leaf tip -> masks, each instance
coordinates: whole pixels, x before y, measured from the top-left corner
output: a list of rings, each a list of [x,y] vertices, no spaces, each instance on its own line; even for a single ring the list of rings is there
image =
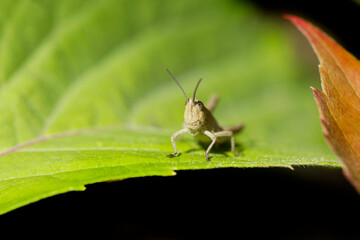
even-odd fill
[[[283,14],[283,18],[284,18],[290,21],[297,26],[303,25],[305,22],[305,20],[299,17],[289,14]]]
[[[295,16],[290,14],[284,13],[283,15],[283,19],[284,18],[288,20],[292,21],[293,18],[297,18]]]
[[[288,20],[292,22],[310,41],[313,45],[315,41],[312,31],[313,32],[317,31],[317,29],[304,19],[293,15],[288,14],[284,14],[283,17]]]
[[[319,91],[317,89],[311,86],[310,85],[310,89],[314,92]]]
[[[319,90],[311,86],[310,88],[313,92],[315,99],[316,100],[320,98]]]
[[[293,171],[295,170],[293,166],[292,165],[288,165],[287,168]]]

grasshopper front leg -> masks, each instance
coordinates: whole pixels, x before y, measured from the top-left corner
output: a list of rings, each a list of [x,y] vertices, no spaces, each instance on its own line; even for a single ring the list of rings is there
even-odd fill
[[[206,151],[205,156],[206,156],[206,160],[209,162],[210,161],[208,155],[209,153],[216,141],[216,137],[214,133],[208,131],[204,131],[204,134],[211,138],[212,142],[211,143]]]
[[[169,154],[168,157],[171,158],[176,156],[178,152],[175,142],[175,138],[179,136],[180,136],[188,131],[185,127],[184,129],[182,129],[174,133],[171,137],[171,141],[174,148],[174,152],[175,150],[174,154]]]

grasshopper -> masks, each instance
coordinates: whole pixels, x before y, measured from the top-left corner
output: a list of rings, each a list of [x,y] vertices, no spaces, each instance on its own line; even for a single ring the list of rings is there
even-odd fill
[[[203,143],[210,143],[205,153],[206,160],[209,161],[209,153],[214,145],[215,143],[219,144],[223,143],[230,138],[231,144],[231,151],[235,156],[239,155],[235,153],[235,144],[234,135],[241,131],[243,128],[243,124],[239,124],[232,127],[228,127],[220,126],[217,122],[212,113],[218,102],[218,96],[213,95],[206,107],[204,105],[200,100],[195,98],[196,92],[202,79],[202,78],[198,81],[193,94],[192,98],[188,98],[183,88],[167,68],[166,70],[182,91],[186,99],[185,105],[184,120],[184,128],[174,133],[171,137],[171,141],[174,148],[174,153],[167,156],[171,158],[176,156],[178,152],[175,142],[175,138],[182,135],[187,132],[194,136],[198,142]]]

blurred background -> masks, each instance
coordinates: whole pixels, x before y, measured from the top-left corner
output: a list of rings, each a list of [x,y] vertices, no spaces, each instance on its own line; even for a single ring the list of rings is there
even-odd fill
[[[295,167],[294,171],[287,169],[272,168],[268,169],[223,169],[192,171],[179,171],[175,177],[149,177],[89,185],[85,192],[72,192],[39,201],[1,216],[0,221],[2,232],[14,235],[41,236],[45,229],[56,235],[79,237],[98,237],[104,239],[159,239],[240,238],[250,239],[263,238],[290,239],[358,239],[356,218],[360,213],[359,196],[344,178],[340,169],[312,167]],[[262,82],[256,83],[256,79],[266,79],[268,88],[280,85],[288,85],[283,81],[290,76],[294,77],[291,87],[300,86],[298,91],[308,94],[304,104],[313,104],[314,118],[318,118],[316,107],[308,87],[312,85],[319,88],[318,62],[305,38],[288,22],[281,17],[284,12],[305,18],[320,27],[356,56],[360,57],[359,36],[355,33],[359,20],[359,5],[352,1],[321,2],[307,1],[233,1],[234,6],[233,21],[223,28],[220,24],[214,29],[219,29],[219,36],[210,40],[217,46],[224,42],[219,51],[207,51],[208,43],[201,46],[208,32],[205,26],[198,25],[203,32],[197,32],[197,23],[193,29],[180,29],[191,36],[195,30],[196,39],[184,37],[184,45],[202,47],[202,54],[173,57],[167,66],[176,73],[196,65],[196,70],[181,76],[186,79],[206,73],[208,80],[208,90],[199,91],[199,96],[206,97],[210,91],[217,90],[225,92],[231,91],[215,83],[228,68],[240,67],[224,77],[224,83],[230,84],[237,72],[243,77],[254,79],[253,88],[259,87]],[[145,118],[153,108],[146,106],[131,114],[131,119],[139,123],[161,124],[170,128],[181,122],[182,112],[165,121],[154,111],[154,118]],[[201,11],[201,16],[215,14],[211,25],[224,20],[226,11],[216,14],[217,8],[209,9],[213,12]],[[239,108],[245,122],[257,123],[255,117],[246,115],[246,109],[254,107],[241,103]],[[239,116],[230,114],[231,107],[220,112],[226,122],[233,123]],[[245,91],[231,94],[240,100],[258,90],[250,88]],[[296,60],[275,68],[270,63],[282,61],[287,58]],[[174,28],[168,39],[175,41],[178,34],[174,15]],[[313,127],[316,139],[323,139],[317,122]],[[293,135],[298,139],[307,139],[308,135],[294,131]],[[223,61],[217,62],[220,57],[236,62],[231,65]],[[194,82],[184,81],[185,89],[190,89]],[[242,53],[246,56],[232,58],[230,53]],[[256,130],[245,134],[261,134],[261,125]],[[53,126],[54,131],[61,130],[63,122]],[[216,69],[217,64],[225,64],[223,72]],[[281,129],[268,130],[266,137],[271,138],[272,131],[281,131]],[[173,89],[169,96],[180,92],[169,82]],[[254,72],[245,68],[250,65],[249,69],[260,69],[254,77]],[[224,105],[231,106],[230,99],[224,99]],[[165,12],[176,13],[176,9],[164,9]],[[241,35],[241,30],[248,32],[247,37]],[[280,91],[273,93],[278,96],[285,93]],[[278,137],[279,144],[287,141]],[[167,44],[169,55],[173,49]],[[297,120],[301,112],[292,116]],[[149,39],[154,39],[149,28]],[[154,84],[148,82],[142,89]],[[177,102],[180,97],[168,100]],[[143,9],[142,14],[152,13]],[[153,104],[163,101],[160,97]],[[296,70],[291,66],[299,63]],[[198,13],[194,8],[192,17]],[[318,144],[317,140],[307,145]],[[202,66],[202,61],[210,61]],[[127,13],[136,16],[137,12]],[[130,92],[134,86],[128,86]],[[146,21],[145,17],[138,21]]]

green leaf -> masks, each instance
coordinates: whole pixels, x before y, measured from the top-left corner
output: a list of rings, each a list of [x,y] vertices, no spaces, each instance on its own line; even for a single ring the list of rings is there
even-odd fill
[[[84,190],[86,184],[134,177],[158,175],[167,176],[174,175],[176,170],[227,167],[267,167],[271,166],[290,167],[298,165],[339,166],[338,162],[323,141],[317,114],[307,79],[316,79],[298,59],[288,35],[280,23],[262,17],[252,7],[245,4],[222,1],[196,1],[134,0],[18,1],[9,0],[0,2],[0,169],[0,214],[49,196],[69,191]],[[234,157],[228,148],[211,152],[211,162],[205,162],[204,150],[189,136],[178,142],[179,157],[170,159],[165,156],[173,151],[169,136],[180,129],[183,121],[184,97],[165,70],[166,66],[172,71],[187,92],[191,92],[200,76],[204,78],[196,96],[205,101],[213,92],[222,97],[214,115],[222,125],[231,125],[241,122],[245,123],[245,131],[236,137],[237,147],[244,155]]]

